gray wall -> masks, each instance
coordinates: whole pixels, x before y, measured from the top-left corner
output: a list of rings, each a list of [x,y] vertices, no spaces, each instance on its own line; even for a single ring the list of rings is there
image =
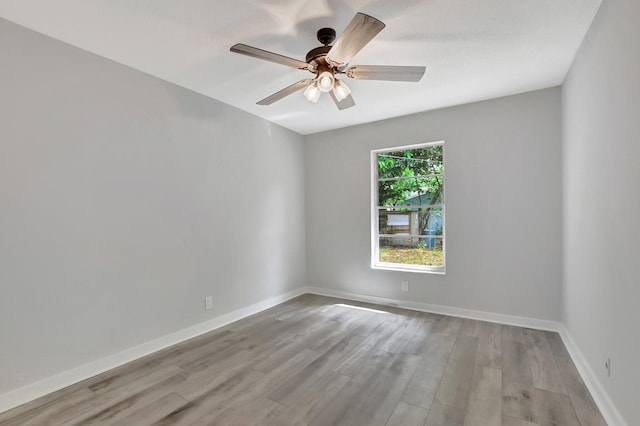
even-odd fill
[[[0,394],[65,370],[282,293],[305,284],[303,138],[297,134],[210,99],[0,20]],[[214,310],[204,311],[204,296],[214,295]]]
[[[540,91],[404,117],[312,135],[306,137],[307,203],[307,281],[309,285],[368,295],[558,321],[561,315],[562,242],[561,237],[561,147],[560,88],[553,88]],[[438,275],[374,270],[370,268],[370,149],[445,140],[446,172],[447,275]],[[410,280],[410,293],[400,292],[400,280]]]
[[[640,3],[636,0],[604,1],[563,86],[564,148],[564,247],[565,267],[563,320],[572,337],[604,387],[630,425],[640,424],[639,388],[640,384],[640,333],[637,328],[640,323],[638,263],[640,256],[640,117]],[[612,375],[608,378],[604,366],[606,357],[611,357]]]

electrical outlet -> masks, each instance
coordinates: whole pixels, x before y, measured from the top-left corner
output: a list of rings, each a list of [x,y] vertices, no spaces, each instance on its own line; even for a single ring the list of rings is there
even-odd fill
[[[213,308],[213,297],[211,296],[207,296],[205,299],[205,309],[208,310],[212,310]]]
[[[402,281],[401,284],[401,291],[408,292],[409,290],[409,281]]]
[[[607,358],[605,364],[605,369],[606,367],[608,377],[612,376],[611,375],[611,362],[610,358]]]

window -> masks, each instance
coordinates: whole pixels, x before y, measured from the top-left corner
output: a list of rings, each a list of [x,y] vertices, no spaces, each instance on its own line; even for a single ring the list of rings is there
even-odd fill
[[[445,273],[445,223],[444,182],[444,141],[372,151],[372,268],[422,272]]]

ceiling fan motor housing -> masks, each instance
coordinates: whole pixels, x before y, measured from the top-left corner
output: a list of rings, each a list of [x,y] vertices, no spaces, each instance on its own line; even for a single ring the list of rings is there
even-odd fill
[[[317,38],[324,46],[317,47],[309,51],[306,56],[306,61],[309,65],[309,71],[313,72],[317,74],[321,73],[322,71],[330,69],[330,67],[326,60],[326,57],[331,48],[330,44],[336,39],[336,31],[332,28],[322,28],[317,31]]]
[[[325,60],[327,53],[331,50],[331,46],[323,46],[312,49],[308,52],[306,56],[306,62],[312,66],[309,68],[316,69],[322,65],[327,64],[326,59]]]

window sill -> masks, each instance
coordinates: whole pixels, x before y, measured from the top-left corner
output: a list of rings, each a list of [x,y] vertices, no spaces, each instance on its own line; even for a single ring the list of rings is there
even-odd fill
[[[407,265],[397,264],[374,264],[370,267],[373,269],[392,271],[404,272],[423,273],[441,275],[446,275],[445,267],[435,267],[431,268],[422,266]]]

